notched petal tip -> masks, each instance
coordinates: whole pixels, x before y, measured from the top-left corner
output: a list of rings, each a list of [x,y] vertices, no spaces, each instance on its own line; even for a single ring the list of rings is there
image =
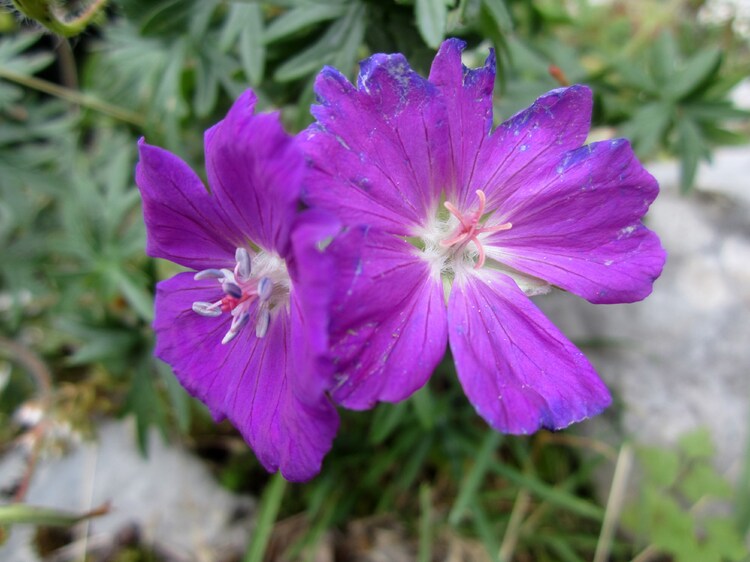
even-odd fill
[[[343,74],[335,68],[330,66],[324,66],[315,79],[313,88],[316,100],[320,106],[324,107],[336,100],[339,95],[351,95],[356,89]],[[316,114],[316,106],[312,106],[311,109],[314,117],[319,118]]]
[[[367,58],[360,61],[359,65],[360,71],[358,77],[358,84],[362,90],[362,84],[367,82],[370,77],[383,67],[390,67],[399,70],[412,71],[404,55],[400,53],[389,54],[381,53],[376,53]]]
[[[494,76],[496,69],[496,53],[495,49],[491,47],[485,60],[485,67],[491,70]]]
[[[451,37],[444,40],[439,47],[439,51],[454,49],[460,52],[464,50],[467,44],[465,40],[455,37]]]
[[[357,88],[359,92],[363,92],[384,109],[378,109],[390,113],[406,106],[418,105],[425,102],[424,96],[434,93],[434,86],[427,80],[413,70],[404,56],[399,53],[394,54],[376,54],[360,62],[360,70],[357,81]]]
[[[463,85],[471,89],[479,88],[479,96],[491,96],[494,88],[494,82],[496,67],[495,50],[490,48],[483,66],[476,68],[467,68],[462,61],[462,54],[466,47],[466,42],[452,37],[442,43],[433,61],[429,77],[430,82],[440,85],[457,87]],[[449,91],[445,94],[451,95]]]

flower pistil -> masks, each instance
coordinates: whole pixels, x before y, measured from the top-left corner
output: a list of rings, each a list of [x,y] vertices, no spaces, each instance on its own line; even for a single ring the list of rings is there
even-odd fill
[[[485,259],[485,251],[479,238],[480,234],[503,231],[511,229],[513,225],[509,222],[493,226],[482,226],[482,220],[486,204],[486,194],[481,190],[476,190],[476,194],[479,200],[479,207],[473,212],[464,214],[454,205],[448,201],[444,202],[444,207],[458,219],[459,223],[456,229],[450,237],[440,242],[440,246],[447,248],[453,247],[456,252],[464,248],[469,242],[473,242],[478,252],[478,259],[473,268],[478,269],[484,265]]]

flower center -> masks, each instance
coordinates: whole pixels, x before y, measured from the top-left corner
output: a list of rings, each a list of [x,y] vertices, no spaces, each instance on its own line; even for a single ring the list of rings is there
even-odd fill
[[[507,223],[488,227],[482,225],[482,217],[485,211],[486,201],[485,193],[481,190],[477,190],[476,193],[479,200],[479,206],[475,211],[464,214],[454,205],[446,200],[444,207],[460,222],[450,238],[440,241],[440,246],[447,248],[454,248],[454,252],[462,251],[471,241],[475,246],[478,252],[478,258],[474,266],[475,270],[481,268],[485,262],[485,251],[479,238],[480,234],[503,231],[512,228],[512,223]]]
[[[224,313],[229,313],[232,317],[230,328],[222,340],[222,344],[226,344],[235,338],[254,316],[255,332],[259,339],[266,335],[271,319],[271,311],[279,304],[287,301],[289,290],[289,279],[284,262],[279,257],[259,252],[252,259],[246,248],[237,248],[235,255],[236,264],[233,270],[225,269],[206,269],[195,274],[195,280],[216,279],[224,293],[222,298],[213,303],[199,301],[193,302],[192,309],[195,313],[208,317],[217,317]]]
[[[420,257],[428,263],[435,278],[442,278],[447,292],[455,278],[485,265],[486,255],[482,241],[487,235],[513,228],[511,223],[488,226],[484,223],[491,218],[485,215],[486,203],[486,194],[481,190],[477,190],[478,205],[472,210],[463,212],[455,205],[448,201],[443,204],[446,212],[439,213],[426,224],[415,231],[413,237],[407,239],[418,248]]]

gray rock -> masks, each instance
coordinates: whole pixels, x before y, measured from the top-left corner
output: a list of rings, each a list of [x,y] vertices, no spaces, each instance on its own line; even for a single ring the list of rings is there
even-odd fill
[[[66,456],[42,460],[35,471],[26,500],[28,504],[62,509],[75,512],[86,512],[107,502],[111,502],[111,510],[107,515],[90,520],[86,535],[89,546],[117,543],[118,537],[132,529],[136,529],[142,541],[176,561],[211,562],[237,558],[246,545],[252,525],[251,516],[255,509],[251,498],[235,496],[219,486],[199,459],[177,446],[166,444],[158,434],[152,434],[147,459],[141,456],[134,441],[134,431],[130,423],[108,422],[101,427],[97,441],[81,445]],[[0,560],[12,560],[16,562],[35,562],[39,559],[29,544],[32,528],[19,526],[14,528],[6,545],[0,548]],[[0,474],[7,483],[9,474],[18,474],[18,458],[11,454],[0,461]]]
[[[684,433],[702,426],[710,430],[717,451],[716,466],[736,478],[748,440],[750,392],[750,217],[750,147],[718,150],[713,165],[700,167],[697,191],[688,196],[679,195],[677,163],[658,164],[649,168],[663,187],[645,222],[660,235],[669,256],[663,275],[655,284],[653,294],[643,302],[625,305],[592,305],[572,295],[557,293],[536,300],[556,324],[583,348],[622,405],[587,423],[584,429],[597,434],[614,432],[620,437],[629,436],[642,443],[659,445],[672,444]]]

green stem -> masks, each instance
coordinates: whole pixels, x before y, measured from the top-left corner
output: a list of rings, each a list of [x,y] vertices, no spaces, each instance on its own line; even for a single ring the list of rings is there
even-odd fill
[[[9,357],[21,365],[33,379],[37,388],[37,398],[46,409],[51,399],[52,389],[52,376],[47,366],[36,354],[26,347],[19,343],[0,336],[0,355],[4,355]]]
[[[110,512],[110,507],[108,503],[102,505],[89,512],[78,514],[50,508],[31,506],[24,504],[18,503],[0,506],[0,525],[27,524],[50,526],[70,526],[89,518],[102,516]]]
[[[418,562],[429,562],[433,559],[432,552],[432,545],[433,541],[432,532],[432,520],[433,516],[432,509],[432,491],[428,483],[424,483],[420,486],[419,493],[420,512],[419,531]]]
[[[66,37],[71,37],[82,33],[86,28],[103,10],[108,0],[95,0],[81,13],[77,17],[70,19],[65,19],[58,16],[55,9],[56,2],[48,0],[13,0],[14,6],[27,17],[36,21],[53,33]]]
[[[145,127],[145,121],[141,115],[103,101],[94,97],[72,89],[66,88],[45,80],[22,74],[6,68],[0,67],[0,78],[8,80],[29,88],[42,92],[111,116],[119,120],[141,127]]]
[[[243,560],[243,562],[262,562],[264,557],[273,528],[284,494],[286,486],[286,481],[280,473],[276,473],[267,485],[262,496],[258,520]]]

